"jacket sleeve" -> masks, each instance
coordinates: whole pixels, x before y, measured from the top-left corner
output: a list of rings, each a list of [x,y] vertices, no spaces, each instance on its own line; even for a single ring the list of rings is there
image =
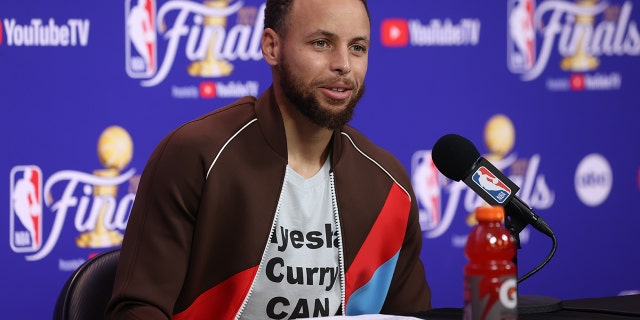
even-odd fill
[[[197,149],[189,145],[190,140],[178,131],[174,131],[157,146],[144,169],[125,233],[112,296],[106,311],[107,319],[169,319],[173,313],[174,306],[181,289],[188,265],[195,215],[205,177]]]
[[[426,280],[424,268],[420,257],[422,242],[422,233],[419,224],[418,209],[416,199],[410,184],[405,184],[412,200],[405,237],[403,241],[403,245],[399,255],[397,267],[394,273],[387,297],[380,313],[387,314],[402,314],[404,315],[417,313],[431,309],[431,292]]]

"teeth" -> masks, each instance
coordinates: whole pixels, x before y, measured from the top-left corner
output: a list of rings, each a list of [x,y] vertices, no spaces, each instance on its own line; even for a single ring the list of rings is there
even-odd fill
[[[346,90],[342,88],[333,88],[330,90],[339,92],[343,92]]]

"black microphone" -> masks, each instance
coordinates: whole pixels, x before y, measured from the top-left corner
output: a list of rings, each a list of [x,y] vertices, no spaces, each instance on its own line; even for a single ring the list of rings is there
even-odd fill
[[[505,213],[509,220],[505,219],[505,225],[516,238],[518,247],[520,247],[518,234],[529,224],[539,231],[550,237],[555,238],[554,233],[546,222],[540,217],[524,202],[515,195],[520,188],[509,179],[491,163],[480,155],[473,143],[458,134],[447,134],[439,139],[435,144],[432,150],[432,158],[435,165],[444,176],[456,181],[462,181],[490,205],[500,205],[505,207]]]

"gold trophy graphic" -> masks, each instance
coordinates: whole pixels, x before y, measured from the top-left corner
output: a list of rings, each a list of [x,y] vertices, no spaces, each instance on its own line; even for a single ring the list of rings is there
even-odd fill
[[[233,65],[227,61],[218,59],[214,54],[215,45],[220,42],[218,38],[220,36],[218,33],[214,32],[209,40],[206,53],[204,60],[196,61],[191,64],[188,68],[188,72],[191,76],[198,77],[221,77],[230,75],[233,70]],[[204,28],[211,27],[215,30],[216,28],[225,29],[227,22],[227,17],[217,17],[205,16],[203,26]],[[227,8],[231,0],[205,0],[204,5],[211,8]]]
[[[504,158],[513,148],[515,141],[515,129],[513,124],[509,118],[502,114],[496,114],[490,118],[485,126],[484,135],[485,144],[488,149],[489,153],[483,156],[486,159],[494,165]],[[466,220],[467,226],[472,226],[477,224],[474,212],[469,214]]]
[[[100,177],[117,177],[122,169],[126,167],[131,161],[133,152],[133,145],[131,137],[126,130],[118,126],[110,126],[105,129],[99,137],[97,149],[99,160],[105,169],[94,170],[93,174]],[[123,235],[116,230],[107,230],[104,224],[104,218],[109,204],[102,201],[95,227],[90,231],[81,234],[76,239],[76,243],[78,247],[89,248],[103,248],[116,246],[122,243]],[[98,198],[104,196],[117,197],[118,186],[94,186],[94,198]]]
[[[484,140],[489,152],[485,157],[488,160],[493,163],[496,163],[502,159],[512,150],[515,142],[515,129],[513,124],[509,118],[502,114],[496,114],[487,121],[484,132]]]
[[[577,44],[577,49],[575,55],[564,58],[561,62],[561,69],[568,71],[573,71],[582,72],[596,69],[599,65],[599,59],[585,52],[584,48],[586,32],[584,32],[578,36],[580,37]],[[594,21],[594,17],[589,15],[580,15],[576,17],[576,25],[587,25],[592,28]],[[599,0],[580,0],[577,6],[584,7],[594,7]]]

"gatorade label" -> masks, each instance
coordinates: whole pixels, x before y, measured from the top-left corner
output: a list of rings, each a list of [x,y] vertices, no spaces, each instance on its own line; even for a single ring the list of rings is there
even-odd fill
[[[517,309],[517,281],[515,276],[503,276],[498,279],[490,277],[472,276],[465,276],[464,320],[492,320],[496,319],[505,320],[514,320],[518,318]]]

